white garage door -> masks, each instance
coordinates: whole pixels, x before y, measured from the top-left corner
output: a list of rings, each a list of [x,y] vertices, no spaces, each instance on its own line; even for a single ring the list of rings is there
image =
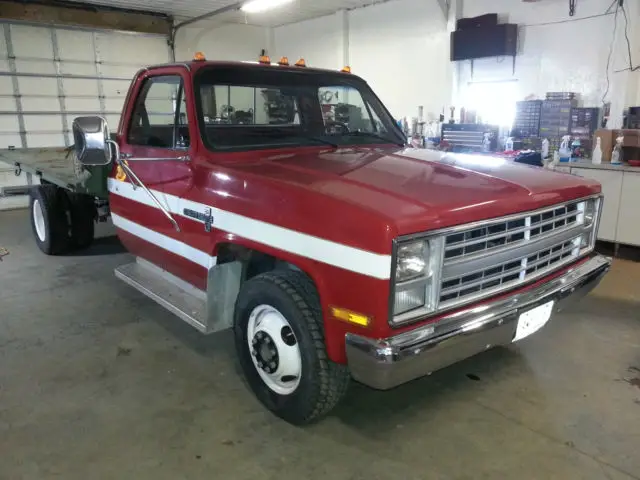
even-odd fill
[[[166,37],[158,35],[100,31],[3,23],[0,28],[0,148],[32,148],[48,146],[67,146],[73,144],[71,128],[75,116],[100,114],[106,118],[112,130],[117,128],[122,106],[132,77],[143,66],[169,62],[169,51]],[[28,180],[25,176],[15,177],[13,170],[0,164],[0,188],[10,185],[26,185]],[[25,198],[0,197],[0,210],[25,204]]]

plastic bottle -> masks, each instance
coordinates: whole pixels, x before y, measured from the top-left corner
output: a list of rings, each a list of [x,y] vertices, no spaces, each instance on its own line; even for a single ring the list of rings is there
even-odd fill
[[[558,150],[560,158],[560,162],[569,162],[571,159],[572,152],[569,146],[569,143],[572,137],[565,135],[562,140],[559,150]]]
[[[616,138],[616,144],[613,150],[611,160],[611,164],[618,165],[622,164],[623,160],[622,150],[622,146],[624,138],[625,137],[621,136]]]
[[[592,163],[595,164],[601,164],[602,162],[602,157],[601,138],[597,136],[596,140],[596,144],[592,154]]]
[[[571,144],[571,161],[576,161],[582,156],[582,152],[581,143],[580,139],[576,138]]]
[[[549,141],[546,137],[542,142],[542,158],[545,159],[549,157],[550,142]]]
[[[505,143],[505,151],[513,151],[514,145],[514,141],[513,137],[508,137]]]

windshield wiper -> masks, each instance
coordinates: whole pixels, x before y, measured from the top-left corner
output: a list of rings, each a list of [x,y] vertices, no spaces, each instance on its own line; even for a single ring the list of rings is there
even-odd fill
[[[361,136],[359,137],[365,136],[379,139],[384,141],[387,143],[391,143],[400,146],[405,146],[405,144],[400,142],[396,139],[389,138],[378,134],[373,132],[359,131],[349,131],[341,136]]]

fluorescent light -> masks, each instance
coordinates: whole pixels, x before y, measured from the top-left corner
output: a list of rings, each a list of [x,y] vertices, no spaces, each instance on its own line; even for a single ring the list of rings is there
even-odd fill
[[[241,10],[247,13],[259,13],[271,9],[279,7],[286,4],[295,1],[293,0],[250,0],[241,7]]]

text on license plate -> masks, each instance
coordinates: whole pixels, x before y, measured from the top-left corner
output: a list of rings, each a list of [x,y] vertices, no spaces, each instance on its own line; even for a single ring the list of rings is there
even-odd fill
[[[518,320],[517,327],[513,342],[515,342],[531,335],[541,329],[549,320],[553,309],[554,301],[546,303],[521,314]]]

